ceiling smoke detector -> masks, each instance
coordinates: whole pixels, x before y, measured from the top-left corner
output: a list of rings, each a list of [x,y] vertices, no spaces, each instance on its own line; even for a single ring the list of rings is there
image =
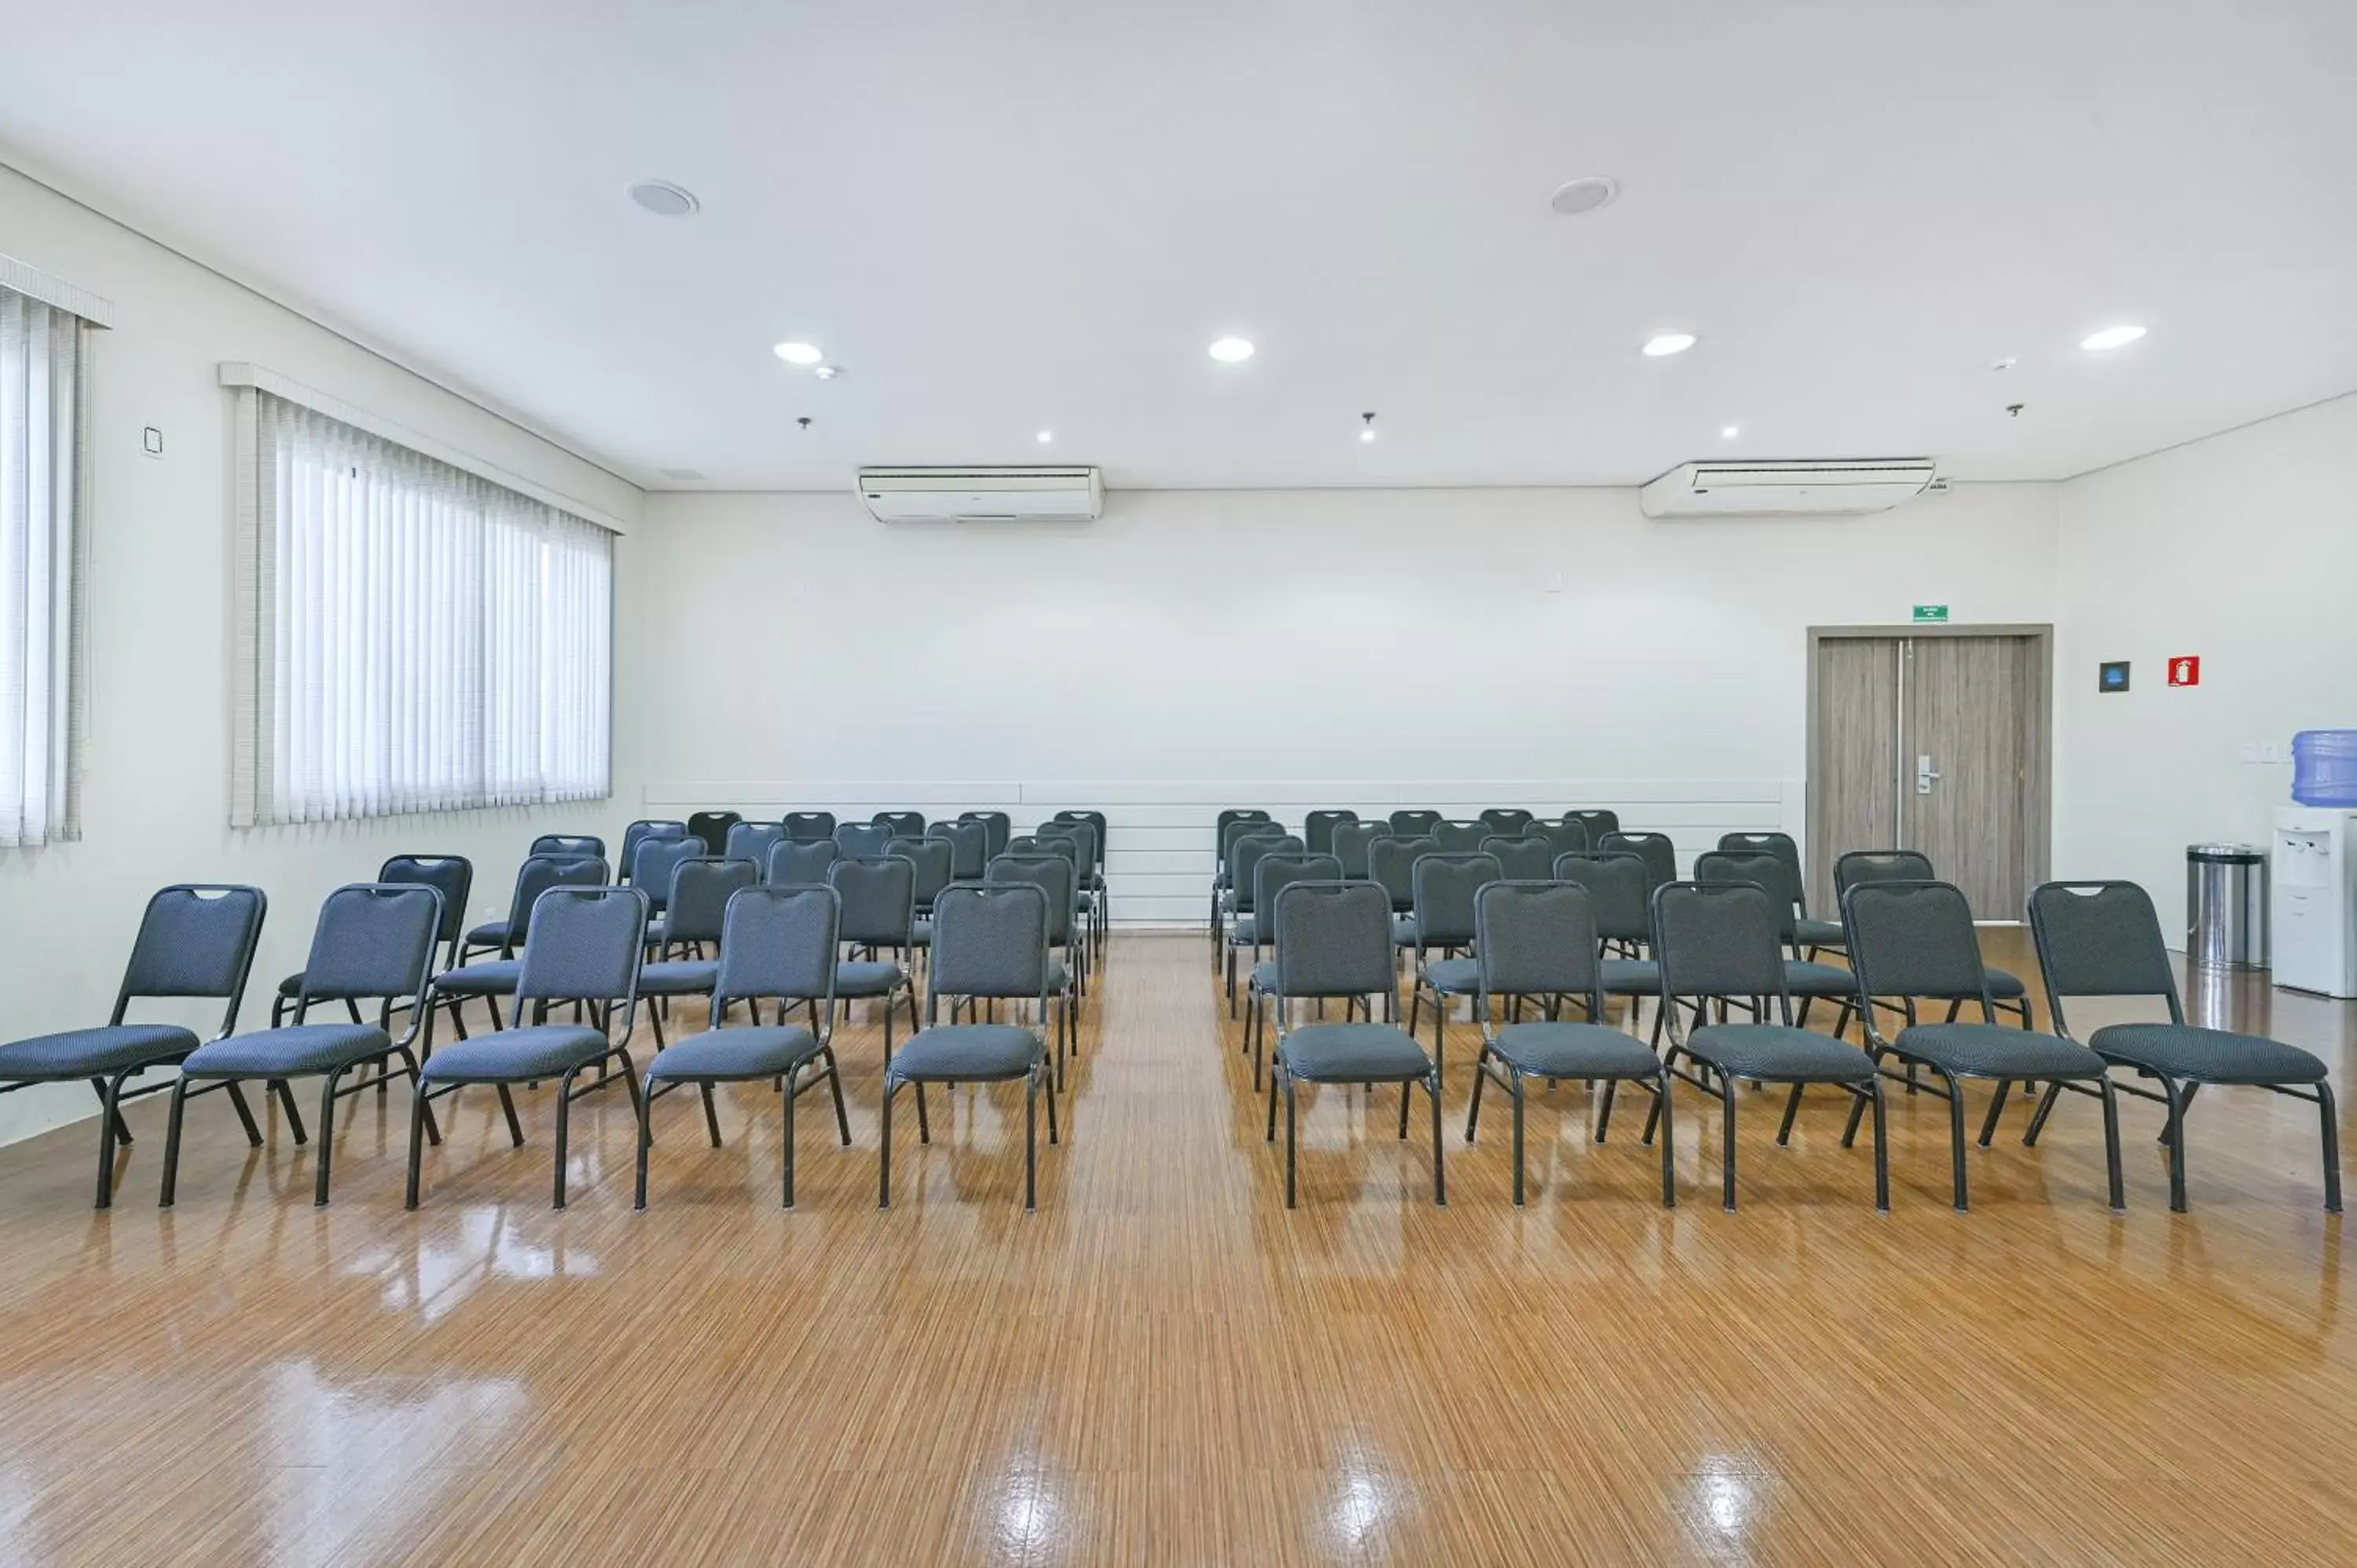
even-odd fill
[[[1549,199],[1549,207],[1557,215],[1574,216],[1594,211],[1608,204],[1617,197],[1620,188],[1616,180],[1609,177],[1591,176],[1575,178],[1556,188]]]
[[[627,194],[631,201],[644,210],[660,217],[677,218],[691,216],[699,210],[700,203],[694,194],[673,183],[659,180],[643,180],[633,183],[627,188]]]

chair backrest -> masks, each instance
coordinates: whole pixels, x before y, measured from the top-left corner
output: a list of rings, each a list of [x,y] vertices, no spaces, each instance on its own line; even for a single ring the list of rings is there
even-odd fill
[[[1217,867],[1223,876],[1232,869],[1234,845],[1246,837],[1283,837],[1286,831],[1280,824],[1269,820],[1265,813],[1247,817],[1240,817],[1221,826],[1217,854]]]
[[[455,855],[405,854],[390,857],[381,866],[377,880],[381,884],[435,887],[442,900],[441,924],[435,940],[443,944],[457,943],[466,929],[467,908],[471,893],[472,865],[466,857]]]
[[[1087,821],[1056,820],[1040,824],[1035,836],[1047,843],[1060,839],[1071,843],[1075,848],[1075,868],[1084,884],[1094,873],[1100,861],[1095,826]]]
[[[1040,888],[1049,904],[1049,943],[1060,948],[1071,940],[1076,878],[1075,863],[1060,854],[1044,852],[1024,853],[1012,852],[994,857],[985,869],[985,884],[995,886],[1024,883]]]
[[[878,822],[839,823],[834,831],[834,841],[845,857],[875,857],[883,855],[894,836],[890,828]]]
[[[1339,858],[1331,854],[1303,852],[1274,853],[1262,857],[1254,869],[1253,907],[1256,911],[1275,908],[1275,900],[1285,887],[1297,882],[1314,881],[1331,882],[1342,880]],[[1267,932],[1255,932],[1262,941],[1269,940]]]
[[[931,836],[920,839],[896,839],[888,850],[888,856],[909,860],[915,867],[914,898],[917,909],[921,913],[929,910],[941,891],[955,879],[953,847],[949,841]]]
[[[1445,820],[1435,824],[1429,831],[1443,853],[1457,854],[1478,853],[1483,839],[1491,836],[1493,831],[1489,824],[1477,819],[1466,820]]]
[[[1268,836],[1249,835],[1238,841],[1232,854],[1231,878],[1235,895],[1235,908],[1239,913],[1250,913],[1254,908],[1254,874],[1259,862],[1268,854],[1278,853],[1305,853],[1306,846],[1301,840],[1286,833]]]
[[[1555,878],[1579,886],[1589,895],[1592,914],[1600,940],[1628,942],[1650,941],[1652,934],[1651,878],[1641,856],[1626,852],[1567,853],[1557,857],[1553,869]]]
[[[961,820],[954,822],[936,822],[929,825],[926,837],[947,843],[952,849],[953,879],[979,878],[988,860],[988,832],[985,825],[977,822]]]
[[[1734,854],[1767,854],[1774,856],[1784,865],[1789,885],[1795,896],[1796,906],[1805,908],[1805,886],[1802,862],[1797,843],[1791,835],[1779,832],[1732,832],[1721,835],[1717,846],[1719,852]]]
[[[926,827],[926,819],[920,811],[879,811],[872,816],[871,822],[886,827],[895,838],[915,839],[923,837]]]
[[[667,901],[664,935],[667,943],[722,941],[728,902],[737,891],[758,885],[761,868],[751,860],[700,858],[682,862],[675,869]]]
[[[1357,812],[1348,809],[1319,809],[1311,811],[1305,815],[1302,836],[1308,853],[1321,854],[1332,853],[1334,830],[1340,824],[1358,821]]]
[[[1595,841],[1598,848],[1605,851],[1619,850],[1638,854],[1645,864],[1652,886],[1657,887],[1678,878],[1674,845],[1666,834],[1645,832],[1630,832],[1615,831],[1606,832]]]
[[[1987,1002],[1985,972],[1969,903],[1955,886],[1941,882],[1859,884],[1844,896],[1842,906],[1846,950],[1863,993],[1869,996],[1982,996],[1985,1020],[1995,1021]],[[1873,1025],[1872,1009],[1867,1010],[1867,1022]]]
[[[1343,876],[1348,879],[1364,879],[1370,875],[1369,856],[1373,841],[1394,837],[1390,824],[1383,821],[1356,821],[1334,824],[1331,850],[1341,865]]]
[[[1779,924],[1781,940],[1789,944],[1796,938],[1797,894],[1788,868],[1778,855],[1766,853],[1728,853],[1714,851],[1696,856],[1693,880],[1705,883],[1738,882],[1760,886],[1775,899],[1781,913]]]
[[[840,857],[840,851],[831,838],[813,841],[788,841],[771,847],[765,868],[764,883],[774,886],[823,885],[829,869]]]
[[[1498,858],[1486,853],[1457,854],[1443,852],[1424,855],[1415,862],[1412,873],[1416,940],[1419,950],[1469,945],[1476,939],[1476,899],[1480,887],[1502,877]]]
[[[1434,829],[1444,820],[1440,811],[1428,809],[1401,809],[1390,812],[1387,820],[1395,835],[1404,838],[1429,836]]]
[[[1480,818],[1497,836],[1520,836],[1529,828],[1535,815],[1523,808],[1486,808],[1479,813]]]
[[[2028,903],[2029,919],[2056,1032],[2065,1031],[2061,1001],[2065,996],[2164,996],[2173,1023],[2184,1019],[2158,914],[2142,886],[2126,880],[2081,883],[2050,882],[2031,891]]]
[[[159,888],[145,906],[113,1015],[113,1024],[123,1024],[128,1002],[135,998],[227,998],[228,1006],[221,1031],[225,1034],[233,1027],[267,909],[267,899],[260,889],[244,886],[181,884]]]
[[[1482,993],[1492,995],[1583,995],[1588,1000],[1591,1017],[1602,1019],[1598,934],[1588,893],[1578,885],[1566,881],[1510,879],[1489,883],[1477,893],[1475,954]]]
[[[1559,852],[1549,839],[1534,832],[1512,836],[1494,834],[1482,840],[1478,850],[1498,859],[1502,875],[1509,880],[1552,881],[1554,861]]]
[[[1046,1003],[1051,906],[1049,895],[1038,884],[1026,881],[994,885],[957,884],[945,890],[936,903],[932,948],[927,983],[927,1016],[932,1018],[939,996],[1031,997],[1044,1009]]]
[[[1884,881],[1919,882],[1938,880],[1930,857],[1912,850],[1846,851],[1835,862],[1835,897],[1845,896],[1849,887],[1864,883]]]
[[[590,856],[603,858],[606,852],[605,843],[599,835],[547,833],[534,838],[527,853],[531,855],[548,854],[563,856]]]
[[[1285,996],[1356,996],[1392,991],[1395,987],[1390,902],[1381,886],[1370,882],[1291,882],[1279,894],[1272,916],[1278,994]]]
[[[741,888],[727,900],[713,1010],[716,1020],[723,1016],[725,1000],[773,998],[818,999],[822,1021],[831,1017],[839,937],[839,898],[833,888],[822,886],[758,887]]]
[[[795,843],[831,842],[837,822],[834,813],[819,810],[787,811],[781,820],[789,840]]]
[[[552,887],[535,901],[517,980],[518,1002],[569,1000],[634,1003],[650,904],[644,888],[570,886]],[[525,1011],[519,1005],[515,1016],[521,1021]]]
[[[1103,812],[1092,810],[1068,810],[1057,811],[1054,820],[1059,822],[1085,822],[1093,831],[1094,870],[1101,874],[1104,867],[1109,832],[1109,819]]]
[[[727,859],[750,861],[758,867],[765,865],[770,847],[787,840],[787,831],[781,822],[745,822],[733,825],[727,832],[724,854]]]
[[[916,873],[915,863],[900,856],[884,855],[868,859],[838,859],[827,871],[828,883],[840,897],[840,940],[845,943],[878,947],[908,947],[910,943],[914,917]]]
[[[1776,997],[1781,1008],[1781,1021],[1790,1022],[1778,907],[1772,894],[1754,883],[1682,881],[1657,887],[1652,897],[1653,943],[1665,997]]]
[[[1534,834],[1547,838],[1556,854],[1586,852],[1592,846],[1586,825],[1576,819],[1566,818],[1558,820],[1535,819],[1525,831],[1525,836]]]
[[[986,856],[994,856],[1004,850],[1012,832],[1012,819],[1006,812],[998,811],[977,811],[962,812],[959,820],[979,822],[985,825],[986,835]]]
[[[446,914],[441,890],[425,883],[348,885],[330,893],[321,908],[296,998],[295,1019],[300,1024],[304,1009],[314,1000],[405,999],[422,1007]]]
[[[728,830],[743,819],[736,811],[705,811],[692,813],[687,822],[688,834],[702,842],[708,853],[716,856],[724,855]]]
[[[1395,912],[1407,912],[1415,908],[1414,865],[1424,856],[1440,852],[1437,842],[1430,836],[1397,836],[1373,841],[1368,847],[1368,878],[1385,891]]]
[[[628,824],[622,836],[618,865],[621,881],[628,882],[634,875],[636,851],[640,843],[651,838],[683,838],[688,835],[685,822],[673,820],[638,820]]]
[[[1230,808],[1221,811],[1215,820],[1215,839],[1223,862],[1226,846],[1229,841],[1228,830],[1232,824],[1240,822],[1269,822],[1273,821],[1271,813],[1262,809]]]
[[[592,886],[605,884],[608,871],[604,861],[594,857],[565,856],[529,856],[519,868],[512,895],[507,930],[507,951],[513,954],[527,939],[533,914],[541,896],[552,888],[563,886]],[[667,867],[662,874],[662,886],[668,887],[669,873]],[[684,841],[693,848],[701,848],[692,841]]]
[[[1617,811],[1608,809],[1566,809],[1562,820],[1579,822],[1587,833],[1591,848],[1600,847],[1600,841],[1605,834],[1619,832],[1620,825]]]
[[[702,838],[692,834],[680,839],[646,840],[640,844],[630,884],[647,893],[651,910],[658,913],[666,908],[676,867],[687,862],[714,856]]]

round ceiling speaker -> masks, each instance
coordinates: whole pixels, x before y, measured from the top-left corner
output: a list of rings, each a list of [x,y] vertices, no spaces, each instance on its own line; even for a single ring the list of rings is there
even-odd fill
[[[1593,211],[1610,202],[1619,193],[1618,182],[1609,177],[1583,177],[1566,182],[1554,191],[1549,199],[1551,209],[1559,215],[1571,216]]]
[[[691,192],[672,183],[657,180],[647,180],[630,184],[627,192],[630,199],[642,209],[661,217],[678,218],[694,214],[699,209],[700,203]]]

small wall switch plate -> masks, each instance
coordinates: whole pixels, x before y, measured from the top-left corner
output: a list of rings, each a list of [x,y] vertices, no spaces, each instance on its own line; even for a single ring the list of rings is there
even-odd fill
[[[145,456],[153,458],[161,458],[164,451],[163,436],[159,428],[151,425],[144,427],[142,435],[142,449]]]
[[[2239,751],[2239,762],[2247,765],[2256,765],[2260,759],[2260,745],[2255,742],[2242,743]]]

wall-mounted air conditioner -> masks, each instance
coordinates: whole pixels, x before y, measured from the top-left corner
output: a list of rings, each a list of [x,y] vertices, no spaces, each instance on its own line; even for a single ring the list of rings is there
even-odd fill
[[[1093,521],[1103,514],[1103,489],[1099,470],[1092,467],[1007,466],[1000,467],[864,468],[858,474],[858,492],[873,515],[884,522],[963,522],[1046,520]]]
[[[1726,461],[1691,463],[1676,467],[1641,489],[1640,498],[1643,514],[1650,518],[1673,519],[1753,515],[1851,514],[1886,510],[1931,489],[1944,489],[1932,459],[1905,459]]]

